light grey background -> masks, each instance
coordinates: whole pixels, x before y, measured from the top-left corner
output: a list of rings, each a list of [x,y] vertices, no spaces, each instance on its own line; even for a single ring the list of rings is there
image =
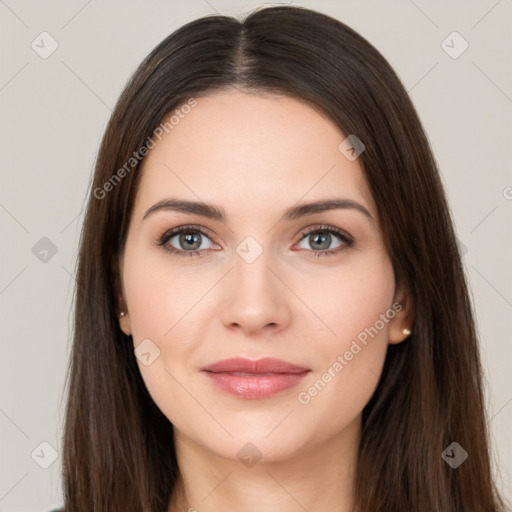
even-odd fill
[[[3,48],[0,81],[2,184],[0,195],[0,220],[2,232],[2,264],[0,268],[0,304],[2,332],[0,358],[0,512],[47,511],[61,503],[60,457],[46,470],[38,465],[51,462],[51,450],[40,442],[48,442],[60,455],[63,406],[62,396],[71,334],[71,296],[84,201],[99,143],[112,109],[128,77],[152,48],[174,30],[190,20],[215,12],[232,15],[248,12],[262,3],[221,0],[195,0],[188,3],[165,1],[30,1],[0,0],[0,37]],[[496,471],[502,471],[498,481],[507,499],[512,498],[512,371],[512,269],[512,176],[511,172],[512,94],[512,37],[509,28],[512,17],[511,0],[453,1],[400,0],[389,2],[324,1],[292,2],[324,12],[351,26],[379,49],[397,72],[411,96],[427,132],[443,176],[460,241],[466,249],[464,262],[477,312]],[[454,59],[440,45],[455,30],[470,44],[467,50]],[[50,238],[58,252],[43,262],[31,250],[42,237]],[[33,40],[40,52],[51,48],[48,36],[38,36],[45,30],[58,42],[58,49],[45,60],[30,47]],[[456,52],[463,42],[452,37],[445,42]]]

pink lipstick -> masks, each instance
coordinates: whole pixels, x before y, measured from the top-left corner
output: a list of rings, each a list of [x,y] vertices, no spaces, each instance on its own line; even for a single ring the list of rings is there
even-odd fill
[[[247,399],[261,399],[269,397],[279,392],[297,385],[311,370],[274,358],[265,358],[254,361],[237,357],[216,362],[200,369],[219,389],[236,396]]]

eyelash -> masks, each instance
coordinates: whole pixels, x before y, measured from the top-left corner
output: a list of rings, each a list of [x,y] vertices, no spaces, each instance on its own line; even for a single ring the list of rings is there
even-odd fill
[[[314,258],[325,256],[331,256],[339,253],[349,248],[354,247],[355,241],[345,232],[332,226],[326,225],[320,225],[308,230],[300,232],[302,236],[297,243],[302,242],[305,238],[314,233],[331,234],[340,238],[344,245],[332,250],[315,251],[311,251]],[[166,244],[171,238],[184,232],[191,233],[199,233],[204,237],[211,238],[201,227],[194,225],[186,225],[167,231],[155,240],[155,245],[159,246],[163,246],[166,251],[172,254],[180,257],[193,256],[197,255],[201,257],[205,250],[198,250],[188,251],[180,250]]]

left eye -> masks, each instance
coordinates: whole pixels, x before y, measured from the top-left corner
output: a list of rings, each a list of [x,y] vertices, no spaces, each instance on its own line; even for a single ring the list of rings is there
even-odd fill
[[[300,241],[300,243],[307,243],[309,247],[314,249],[315,256],[323,254],[331,254],[339,251],[338,248],[343,246],[351,247],[354,241],[350,237],[340,230],[330,227],[324,227],[315,229],[308,232],[302,232],[303,237]],[[341,241],[334,247],[330,246],[333,240],[333,236]]]

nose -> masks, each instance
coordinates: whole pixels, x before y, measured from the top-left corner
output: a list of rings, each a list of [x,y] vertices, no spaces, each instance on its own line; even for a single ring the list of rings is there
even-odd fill
[[[234,260],[234,268],[226,278],[224,292],[226,299],[221,314],[224,325],[231,330],[237,329],[247,335],[252,335],[274,333],[284,329],[289,325],[291,317],[289,301],[291,295],[275,267],[265,251],[255,261],[249,263],[236,254]]]

